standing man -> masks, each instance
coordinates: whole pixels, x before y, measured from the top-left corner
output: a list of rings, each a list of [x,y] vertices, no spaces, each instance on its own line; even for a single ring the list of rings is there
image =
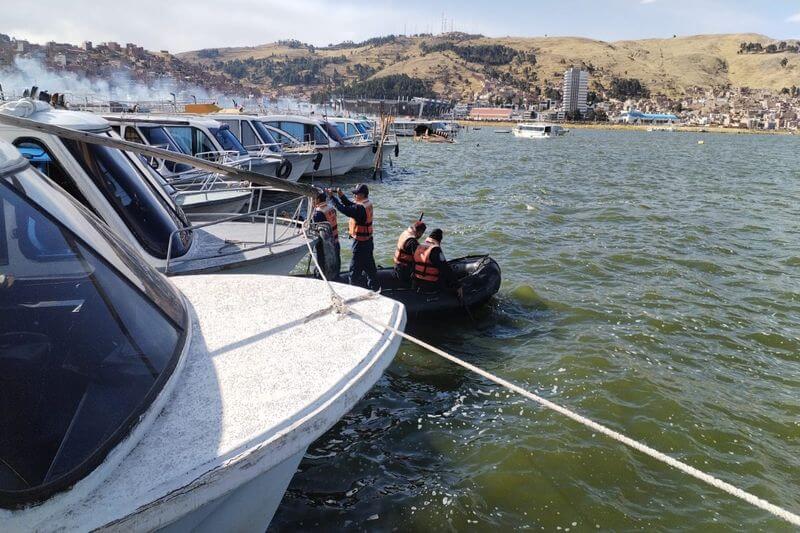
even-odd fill
[[[337,212],[328,202],[328,196],[323,190],[316,195],[312,220],[314,223],[329,223],[331,230],[331,238],[335,255],[333,264],[330,269],[333,273],[338,276],[341,266],[340,244],[338,230]],[[317,245],[317,256],[323,259],[322,264],[325,263],[324,245],[320,239]]]
[[[380,287],[377,276],[377,270],[373,254],[374,249],[373,236],[373,205],[369,198],[369,190],[367,185],[362,183],[353,188],[354,202],[347,198],[341,189],[336,190],[338,197],[331,195],[332,202],[338,211],[349,217],[349,234],[352,240],[352,258],[350,264],[350,284],[365,286],[372,290],[378,290]],[[363,283],[366,277],[366,284]]]
[[[441,248],[441,242],[443,238],[443,231],[439,229],[434,229],[424,243],[418,245],[414,253],[414,269],[413,278],[414,284],[424,292],[436,292],[446,287],[454,286],[457,281],[456,277],[446,259]]]
[[[426,224],[421,221],[416,221],[399,236],[394,256],[394,268],[396,277],[400,280],[406,283],[410,283],[414,269],[414,253],[419,245],[419,241],[426,229]]]

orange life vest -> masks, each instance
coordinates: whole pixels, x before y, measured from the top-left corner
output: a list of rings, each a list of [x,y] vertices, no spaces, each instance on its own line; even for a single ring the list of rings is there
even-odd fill
[[[439,278],[439,269],[431,264],[431,254],[436,250],[440,249],[440,245],[434,240],[427,238],[424,243],[421,243],[414,252],[414,270],[413,277],[418,280],[434,283],[438,282]]]
[[[406,243],[411,239],[417,240],[415,232],[412,228],[407,228],[400,236],[397,242],[397,247],[394,256],[394,264],[410,267],[414,264],[414,255],[406,252],[405,247]]]
[[[364,224],[358,224],[354,218],[349,218],[349,233],[350,237],[358,241],[367,241],[372,239],[373,231],[373,204],[368,198],[364,200],[355,202],[365,207],[366,213],[366,220]]]
[[[338,231],[338,224],[337,213],[335,209],[331,206],[326,203],[316,207],[315,209],[323,214],[330,225],[332,232],[332,236],[335,241],[338,241],[339,236]]]

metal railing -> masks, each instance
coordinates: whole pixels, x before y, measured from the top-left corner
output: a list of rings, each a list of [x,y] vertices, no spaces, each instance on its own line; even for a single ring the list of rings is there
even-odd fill
[[[251,247],[240,248],[240,251],[276,244],[290,240],[298,235],[298,231],[287,234],[293,229],[301,231],[304,219],[300,216],[305,207],[305,218],[311,217],[311,206],[306,197],[298,197],[277,204],[249,211],[245,213],[227,214],[204,213],[204,216],[223,216],[223,218],[199,224],[195,224],[172,231],[169,238],[164,274],[168,273],[171,260],[172,246],[175,237],[182,232],[192,231],[229,222],[240,222],[249,220],[251,224],[264,222],[264,235],[263,242],[253,242]],[[272,189],[260,188],[245,188],[241,190],[251,190],[250,209],[253,204],[254,189],[258,189],[259,195],[259,206],[263,191]],[[284,208],[296,203],[297,206],[289,217],[280,215],[285,212]],[[283,226],[282,233],[278,234],[278,224]],[[207,259],[213,256],[194,259]]]

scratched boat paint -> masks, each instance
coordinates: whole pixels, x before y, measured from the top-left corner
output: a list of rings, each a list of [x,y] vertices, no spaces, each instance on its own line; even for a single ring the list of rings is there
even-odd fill
[[[433,343],[674,456],[795,512],[800,510],[800,143],[796,137],[674,133],[576,131],[545,143],[494,135],[489,130],[466,133],[455,146],[402,142],[400,160],[374,188],[378,263],[388,264],[397,233],[423,210],[428,225],[445,228],[445,248],[450,257],[475,252],[491,253],[502,265],[504,283],[498,298],[470,322],[419,328],[414,332]],[[718,529],[791,530],[787,524],[491,385],[407,343],[384,378],[350,414],[309,449],[269,530],[276,531],[323,528],[422,531],[457,529],[526,528],[567,531],[693,529],[702,525]]]

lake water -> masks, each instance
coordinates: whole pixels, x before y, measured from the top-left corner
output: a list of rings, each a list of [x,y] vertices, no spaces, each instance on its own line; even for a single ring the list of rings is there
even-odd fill
[[[471,321],[433,323],[414,329],[417,335],[475,364],[786,508],[800,512],[800,143],[800,137],[578,130],[558,139],[539,141],[498,134],[488,127],[463,134],[456,145],[434,145],[401,140],[401,155],[382,183],[371,184],[376,211],[376,260],[388,266],[398,234],[423,211],[429,228],[442,227],[447,257],[490,253],[503,268],[503,284],[498,296]],[[387,373],[349,415],[310,447],[269,529],[273,531],[352,529],[418,531],[512,529],[530,528],[554,531],[700,529],[790,530],[789,526],[765,513],[489,383],[406,342]]]

